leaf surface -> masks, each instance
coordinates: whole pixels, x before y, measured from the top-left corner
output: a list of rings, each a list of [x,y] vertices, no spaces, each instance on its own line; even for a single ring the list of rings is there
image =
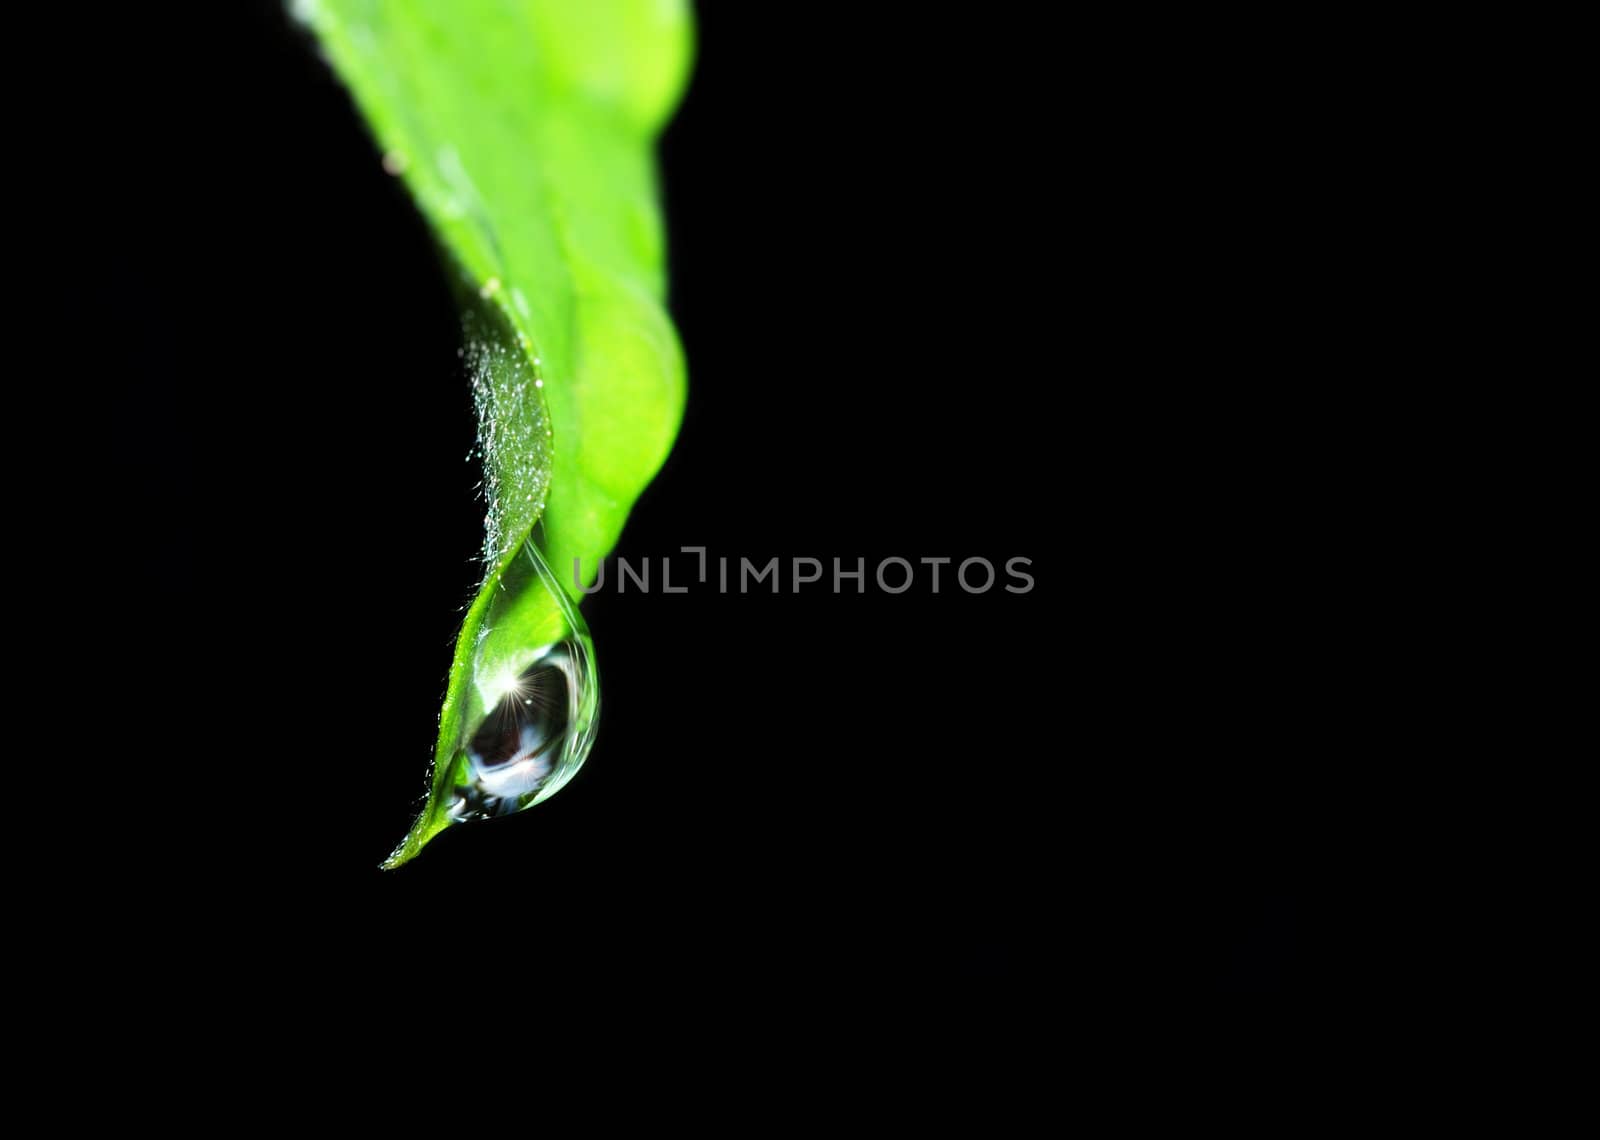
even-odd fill
[[[676,333],[665,310],[664,241],[652,149],[686,82],[692,47],[691,17],[683,0],[301,0],[295,12],[313,31],[365,117],[390,171],[403,179],[440,243],[459,286],[467,328],[487,504],[484,580],[459,636],[442,711],[429,800],[411,832],[385,865],[404,863],[451,820],[445,809],[462,780],[462,745],[504,694],[506,682],[575,617],[574,559],[587,582],[617,540],[630,508],[665,459],[678,429],[684,397],[684,364]],[[536,526],[552,576],[528,569],[525,548]],[[567,771],[526,802],[547,799],[572,773]]]

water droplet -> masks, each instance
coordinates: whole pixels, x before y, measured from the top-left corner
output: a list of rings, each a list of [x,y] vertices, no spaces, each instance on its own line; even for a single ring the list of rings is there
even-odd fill
[[[480,298],[487,299],[495,295],[501,289],[501,283],[498,277],[492,275],[484,282],[479,291]]]
[[[594,738],[599,701],[592,642],[584,622],[531,540],[504,576],[485,619],[474,658],[462,727],[452,758],[451,781],[442,807],[451,823],[508,815],[549,797],[562,787],[586,760]]]
[[[396,150],[390,150],[383,155],[382,162],[383,169],[391,176],[401,176],[409,166],[408,160],[404,154]]]

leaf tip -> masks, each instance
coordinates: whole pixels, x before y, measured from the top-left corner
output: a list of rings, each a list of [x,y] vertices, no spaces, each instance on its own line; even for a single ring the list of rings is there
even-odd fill
[[[448,825],[448,820],[440,821],[431,804],[419,816],[399,845],[380,864],[380,870],[394,870],[416,857],[430,840]]]

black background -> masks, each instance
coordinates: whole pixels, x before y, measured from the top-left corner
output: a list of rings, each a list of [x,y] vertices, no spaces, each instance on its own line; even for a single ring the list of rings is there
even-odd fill
[[[676,317],[690,362],[689,409],[671,461],[634,510],[617,555],[655,559],[694,544],[734,558],[1031,557],[1033,592],[865,594],[600,594],[587,601],[606,705],[591,761],[561,796],[512,820],[449,831],[400,872],[378,872],[421,795],[454,630],[474,585],[481,516],[455,306],[425,228],[307,39],[272,5],[130,19],[94,56],[113,109],[82,132],[107,269],[87,275],[116,473],[107,553],[122,568],[103,631],[134,710],[136,767],[117,768],[123,821],[102,878],[143,941],[178,941],[226,994],[359,993],[447,1010],[510,994],[673,993],[698,1002],[861,991],[994,1009],[1200,1007],[1218,1016],[1311,1001],[1337,972],[1312,958],[1319,788],[1337,766],[1349,686],[1324,661],[1342,604],[1322,448],[1348,309],[1327,271],[1344,236],[1348,176],[1320,156],[1330,132],[1315,102],[1247,52],[1190,55],[1185,28],[1036,27],[1002,7],[940,17],[804,15],[763,5],[704,5],[693,85],[661,148]]]

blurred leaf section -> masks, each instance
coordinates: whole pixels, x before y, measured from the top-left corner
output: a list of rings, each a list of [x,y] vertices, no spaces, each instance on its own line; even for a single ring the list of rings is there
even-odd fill
[[[572,557],[582,556],[587,575],[614,544],[631,505],[667,456],[681,416],[685,376],[677,336],[664,310],[665,248],[655,181],[653,142],[681,94],[691,61],[692,27],[688,5],[680,0],[301,0],[294,10],[313,29],[372,127],[387,169],[403,178],[444,246],[467,276],[464,287],[491,303],[537,378],[553,431],[548,495],[522,485],[515,439],[494,440],[501,492],[490,504],[491,568],[513,553],[543,510],[548,560],[570,587]],[[486,409],[491,416],[520,402],[508,391]]]
[[[454,266],[467,326],[487,502],[485,579],[458,641],[441,722],[432,800],[393,862],[405,861],[446,822],[437,813],[461,731],[464,699],[489,599],[541,517],[541,545],[556,576],[575,601],[582,599],[571,573],[580,558],[587,581],[617,540],[631,506],[665,460],[679,426],[684,398],[684,364],[676,333],[664,309],[665,252],[653,157],[654,140],[681,96],[692,58],[692,18],[684,0],[297,0],[292,10],[314,33],[372,129],[385,170],[403,179]]]

